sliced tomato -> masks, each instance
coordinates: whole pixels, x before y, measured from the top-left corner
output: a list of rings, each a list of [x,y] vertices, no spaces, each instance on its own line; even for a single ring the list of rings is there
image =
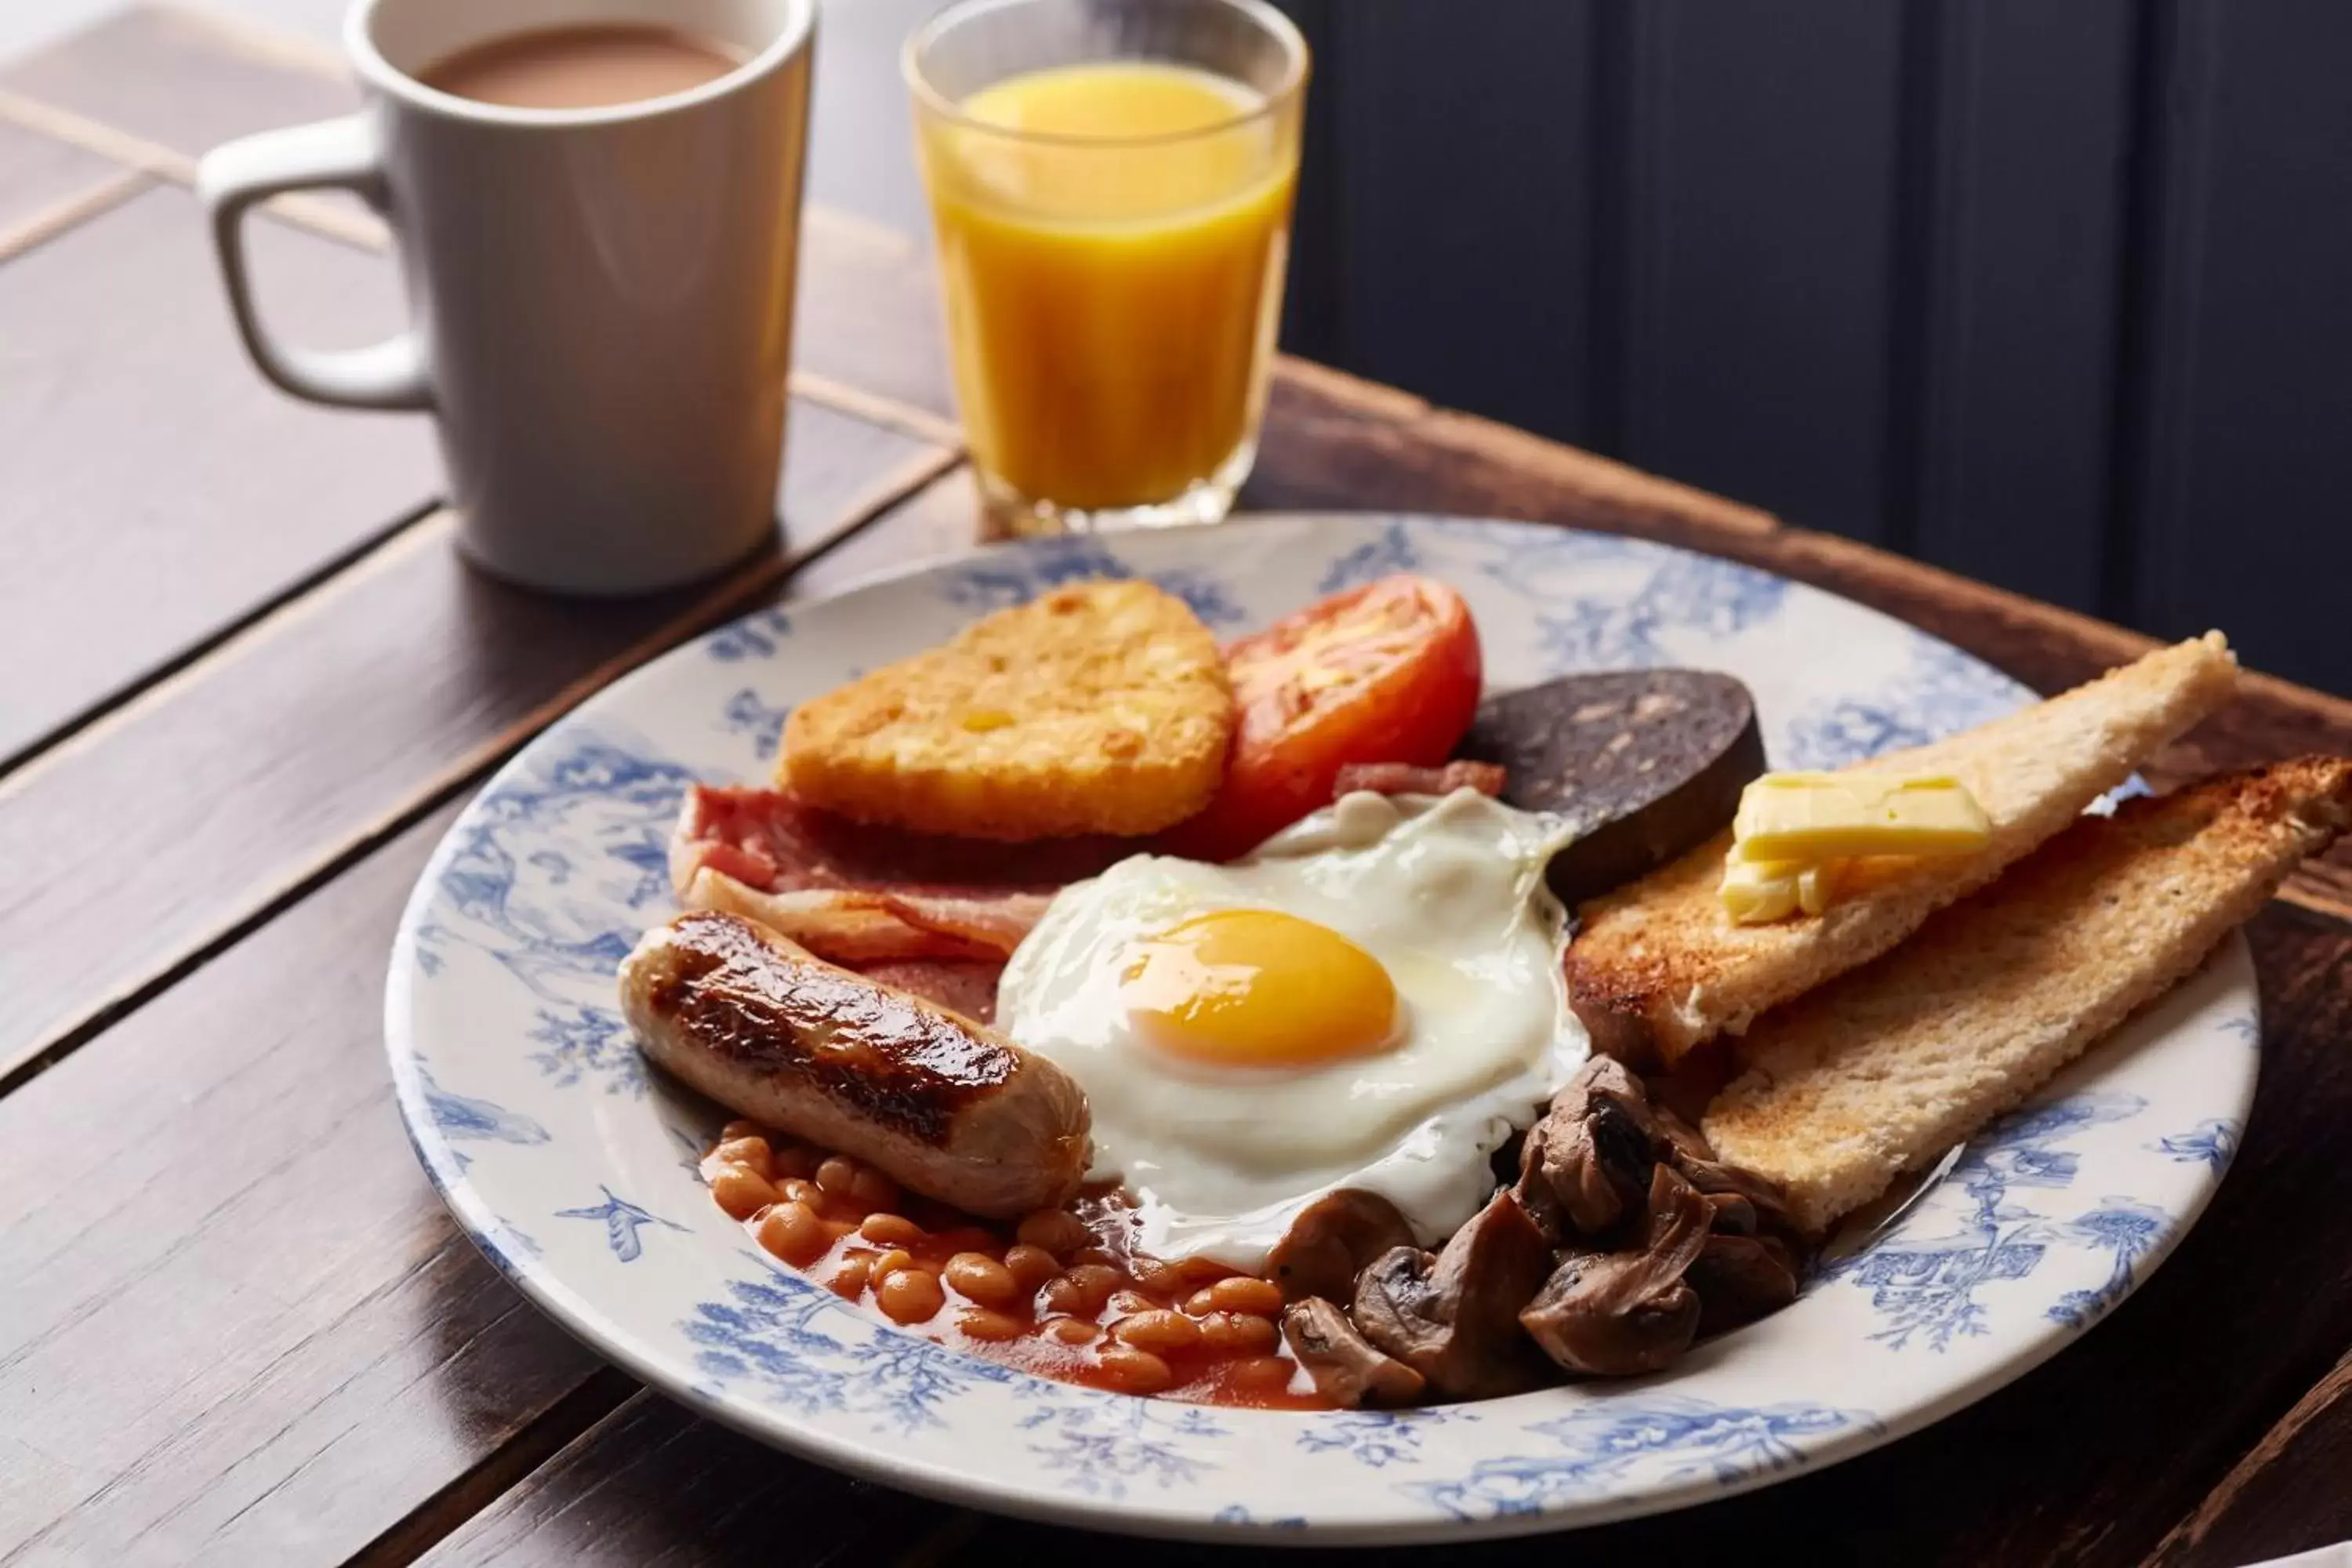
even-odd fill
[[[1482,652],[1467,605],[1454,589],[1428,578],[1400,574],[1328,598],[1230,645],[1225,653],[1239,720],[1222,790],[1201,814],[1170,831],[1171,852],[1202,859],[1229,859],[1331,800],[1336,775],[1348,764],[1388,763],[1433,767],[1447,759],[1475,717],[1482,683]]]

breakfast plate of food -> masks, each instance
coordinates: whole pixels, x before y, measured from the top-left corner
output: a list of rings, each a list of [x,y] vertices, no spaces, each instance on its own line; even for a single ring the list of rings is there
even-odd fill
[[[785,1449],[910,1491],[1093,1528],[1220,1540],[1389,1543],[1569,1528],[1711,1500],[1892,1442],[2023,1374],[2095,1324],[2156,1268],[2201,1211],[2237,1148],[2259,1067],[2258,995],[2238,924],[2352,820],[2352,760],[2300,757],[2149,796],[2136,770],[2230,697],[2236,664],[2218,633],[2176,645],[2047,701],[1953,647],[1871,610],[1739,564],[1573,529],[1353,514],[1008,544],[750,616],[648,665],[562,719],[504,768],[451,828],[408,903],[390,964],[387,1045],[411,1139],[457,1221],[517,1287],[597,1351],[693,1408]]]

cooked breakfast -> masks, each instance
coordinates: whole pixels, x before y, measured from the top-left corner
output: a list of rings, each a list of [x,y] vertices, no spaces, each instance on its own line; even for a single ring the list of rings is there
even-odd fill
[[[2228,699],[2236,663],[2214,633],[1970,731],[1832,773],[1768,772],[1753,699],[1730,675],[1699,670],[1598,671],[1490,695],[1469,605],[1444,583],[1400,574],[1337,595],[1221,647],[1180,599],[1139,582],[1076,584],[980,620],[950,642],[799,706],[786,722],[774,787],[691,790],[669,850],[680,915],[648,932],[621,968],[623,1005],[648,1058],[737,1115],[702,1163],[714,1199],[767,1254],[918,1333],[1045,1375],[1173,1399],[1298,1408],[1466,1400],[1668,1368],[1694,1344],[1790,1305],[1837,1223],[1979,1131],[2189,973],[2305,858],[2352,825],[2352,761],[2313,757],[2094,810],[2156,752]]]

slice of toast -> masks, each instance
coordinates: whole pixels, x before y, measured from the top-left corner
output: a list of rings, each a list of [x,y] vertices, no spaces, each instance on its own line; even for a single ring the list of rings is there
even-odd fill
[[[2109,817],[2085,816],[1978,894],[1939,913],[1895,952],[1759,1019],[1739,1048],[1747,1068],[1708,1107],[1703,1129],[1719,1156],[1784,1185],[1796,1223],[1814,1233],[1879,1194],[1901,1171],[1916,1168],[2021,1101],[2093,1042],[2190,972],[2231,929],[2254,913],[2297,864],[2352,825],[2352,758],[2315,757],[2221,777],[2161,799],[2132,800]]]
[[[1717,892],[1731,836],[1727,832],[1636,882],[1580,906],[1580,927],[1566,960],[1572,1003],[1599,1047],[1629,1061],[1674,1060],[1719,1032],[1742,1032],[1757,1016],[1894,948],[1937,910],[1984,885],[2125,781],[2155,750],[2221,706],[2232,690],[2237,665],[2217,631],[2154,653],[2059,697],[1941,741],[1857,764],[1855,772],[1957,775],[1983,806],[1993,827],[1988,846],[1968,856],[1859,861],[1841,879],[1839,900],[1820,916],[1768,924],[1736,925],[1724,911]]]

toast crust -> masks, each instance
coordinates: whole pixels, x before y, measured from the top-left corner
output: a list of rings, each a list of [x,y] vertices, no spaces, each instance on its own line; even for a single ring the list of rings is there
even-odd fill
[[[1938,914],[1895,952],[1759,1019],[1739,1049],[1748,1069],[1717,1098],[1704,1118],[1704,1131],[1720,1156],[1784,1185],[1797,1224],[1814,1233],[1879,1194],[1900,1172],[1920,1166],[2023,1100],[2086,1047],[2195,969],[2230,931],[2255,912],[2298,864],[2352,825],[2352,758],[2311,757],[2215,779],[2164,798],[2128,801],[2111,817],[2084,817],[1986,889]]]
[[[2210,633],[2152,654],[2062,696],[1936,742],[1866,761],[1847,771],[1861,773],[1953,774],[1967,784],[1992,821],[1991,841],[1974,855],[1857,862],[1842,880],[1840,900],[1821,916],[1762,925],[1737,925],[1724,913],[1718,895],[1728,831],[1651,875],[1580,907],[1580,931],[1566,961],[1572,1002],[1598,1047],[1630,1061],[1675,1060],[1719,1032],[1740,1033],[1760,1014],[1895,947],[1936,910],[1985,885],[2126,780],[2152,752],[2228,700],[2237,666],[2220,633]]]

